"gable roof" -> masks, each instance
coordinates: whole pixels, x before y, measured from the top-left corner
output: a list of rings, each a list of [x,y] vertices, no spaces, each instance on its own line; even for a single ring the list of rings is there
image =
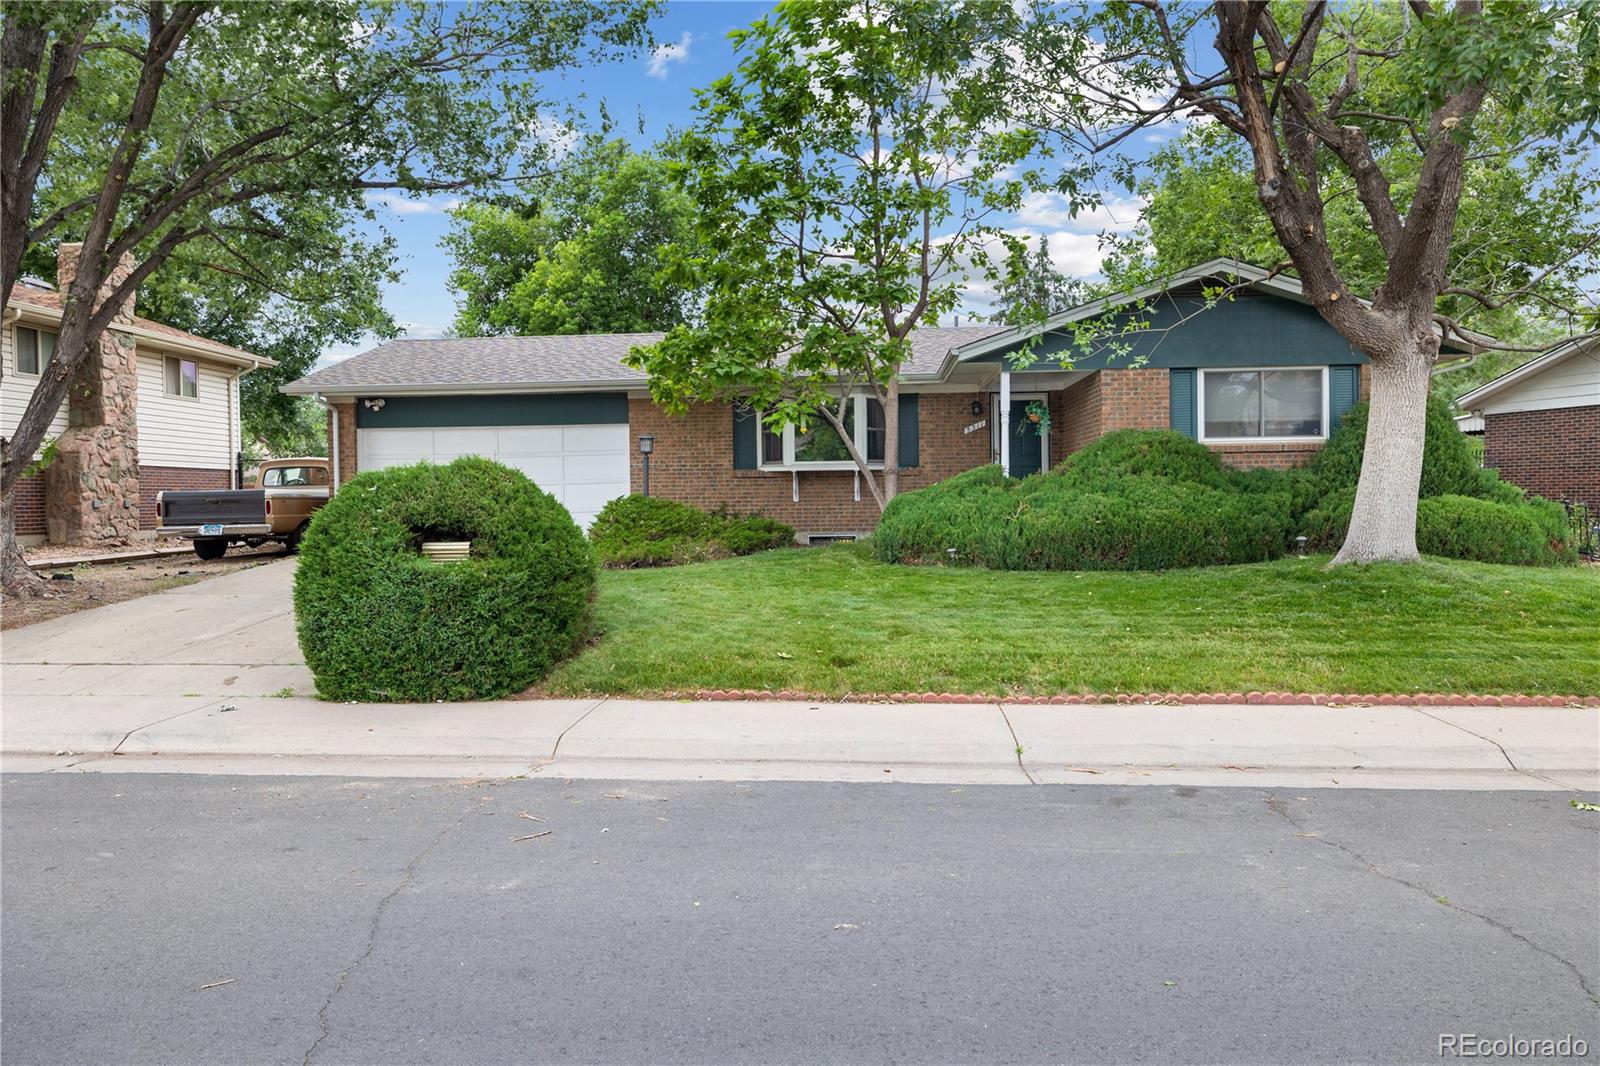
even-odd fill
[[[155,345],[233,365],[247,366],[251,369],[277,365],[274,360],[140,316],[133,316],[131,325],[118,324],[112,328],[146,339]],[[19,281],[13,285],[7,307],[16,306],[48,321],[59,322],[64,311],[65,295],[59,291]]]
[[[1459,397],[1456,402],[1459,407],[1470,410],[1500,394],[1566,361],[1579,353],[1600,347],[1600,337],[1590,335],[1559,343],[1535,358]]]
[[[647,376],[622,362],[634,347],[661,341],[663,333],[623,333],[394,340],[315,372],[282,387],[283,392],[297,395],[428,394],[582,391],[609,391],[645,388]],[[901,376],[908,379],[938,375],[953,345],[999,331],[1001,326],[923,327],[911,335],[912,354],[902,365]]]
[[[1161,281],[1130,292],[1117,293],[1055,314],[1038,324],[1010,328],[966,344],[954,350],[952,354],[955,361],[963,362],[1004,351],[1037,335],[1050,332],[1079,321],[1095,318],[1119,307],[1136,304],[1170,291],[1226,275],[1231,275],[1246,282],[1249,289],[1291,300],[1309,306],[1312,302],[1305,294],[1302,282],[1294,276],[1276,272],[1230,257],[1219,257],[1170,275]],[[1474,352],[1479,349],[1462,345],[1451,345],[1451,356]],[[1370,301],[1356,297],[1361,304],[1370,306]],[[1441,346],[1441,359],[1445,356],[1445,346]],[[1442,334],[1441,328],[1435,325],[1435,331]]]

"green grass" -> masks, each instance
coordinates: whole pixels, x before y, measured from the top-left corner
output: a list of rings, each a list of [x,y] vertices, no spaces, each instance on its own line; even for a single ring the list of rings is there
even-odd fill
[[[1564,694],[1600,694],[1600,567],[1524,568],[1428,559],[1419,565],[1324,569],[1326,558],[1153,573],[1008,572],[879,564],[858,546],[772,551],[750,557],[664,569],[604,572],[600,582],[597,642],[553,673],[541,690],[553,695],[659,693],[709,688],[792,689],[819,695],[921,691],[991,694],[1296,691],[1342,693],[1426,692]]]

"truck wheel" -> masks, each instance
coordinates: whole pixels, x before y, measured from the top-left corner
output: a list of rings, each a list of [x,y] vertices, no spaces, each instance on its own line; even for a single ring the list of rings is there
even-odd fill
[[[202,560],[215,560],[223,557],[229,545],[227,539],[213,538],[196,539],[193,543],[194,551],[198,558]]]
[[[308,523],[303,523],[285,538],[283,543],[287,552],[291,554],[297,553],[299,549],[308,525]]]

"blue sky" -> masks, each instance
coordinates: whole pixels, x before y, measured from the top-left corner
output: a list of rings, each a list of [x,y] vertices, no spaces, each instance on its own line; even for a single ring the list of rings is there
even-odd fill
[[[619,134],[643,148],[691,120],[695,89],[734,69],[735,53],[726,35],[733,29],[747,25],[771,8],[767,3],[674,0],[652,24],[658,47],[652,54],[572,73],[551,85],[552,97],[582,99],[590,111],[602,98]],[[422,338],[443,336],[455,317],[455,298],[446,284],[453,263],[439,241],[449,228],[450,197],[415,199],[386,194],[371,197],[380,222],[397,240],[402,278],[386,290],[386,304],[409,336]],[[1047,236],[1055,262],[1067,274],[1088,277],[1099,269],[1099,234],[1105,229],[1127,229],[1137,221],[1138,204],[1112,198],[1104,209],[1072,218],[1060,197],[1037,195],[1006,225],[1027,237]],[[980,312],[987,307],[986,292],[976,288],[968,293],[965,311]],[[366,349],[371,342],[329,350],[325,363]],[[1156,130],[1150,138],[1163,139],[1169,134]]]

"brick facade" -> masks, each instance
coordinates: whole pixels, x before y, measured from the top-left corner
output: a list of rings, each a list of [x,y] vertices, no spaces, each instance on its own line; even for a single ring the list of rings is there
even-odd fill
[[[1076,381],[1067,388],[1051,393],[1052,432],[1051,437],[1051,458],[1055,464],[1101,435],[1101,404],[1100,375],[1096,373]]]
[[[1587,406],[1486,415],[1484,419],[1485,465],[1497,469],[1504,478],[1535,494],[1552,499],[1577,501],[1600,510],[1600,406]]]
[[[330,452],[335,438],[335,419],[338,419],[337,429],[338,451],[336,465],[340,484],[349,481],[358,471],[358,441],[354,402],[331,403],[327,417],[327,438]]]
[[[43,537],[47,531],[46,520],[46,493],[44,477],[37,475],[21,478],[16,484],[13,497],[14,526],[17,537]]]
[[[848,471],[799,472],[798,503],[795,499],[796,476],[786,471],[734,470],[732,463],[732,409],[726,405],[698,405],[682,416],[670,416],[647,400],[629,400],[631,435],[654,434],[656,443],[651,462],[651,493],[709,509],[722,506],[739,513],[762,513],[792,525],[802,534],[867,533],[876,525],[880,513],[865,483],[855,500],[855,473]],[[923,487],[989,461],[990,434],[985,429],[966,435],[961,430],[973,422],[970,394],[924,393],[919,398],[919,466],[900,471],[901,492]],[[642,490],[642,456],[631,451],[631,491]]]
[[[156,510],[157,494],[162,491],[175,491],[229,489],[232,484],[232,472],[228,470],[191,468],[158,467],[141,465],[139,469],[140,503],[140,524],[142,529],[151,530],[160,525]]]

